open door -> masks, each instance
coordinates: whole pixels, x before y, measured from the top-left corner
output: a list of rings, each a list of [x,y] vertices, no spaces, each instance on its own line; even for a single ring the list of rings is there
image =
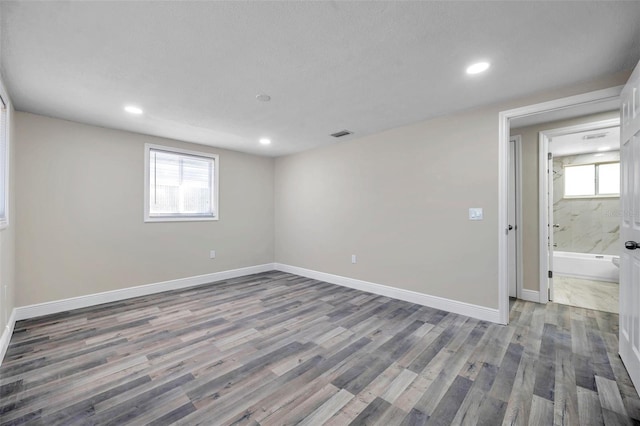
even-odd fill
[[[549,149],[547,160],[547,197],[548,201],[547,205],[548,213],[547,211],[548,243],[548,248],[547,252],[548,260],[548,281],[547,290],[548,288],[547,296],[549,301],[553,301],[553,268],[554,250],[556,245],[554,241],[554,229],[555,231],[554,216],[553,171],[553,155]]]
[[[519,195],[519,160],[518,162],[519,152],[520,136],[510,136],[509,163],[509,181],[508,228],[508,232],[509,280],[509,297],[518,297],[518,270],[519,266],[518,258],[522,254],[519,252],[518,241],[520,233],[518,215],[519,204],[518,199]]]
[[[640,64],[635,69],[621,94],[621,206],[622,212],[621,239],[624,243],[620,258],[620,304],[619,327],[619,353],[636,389],[640,389]]]

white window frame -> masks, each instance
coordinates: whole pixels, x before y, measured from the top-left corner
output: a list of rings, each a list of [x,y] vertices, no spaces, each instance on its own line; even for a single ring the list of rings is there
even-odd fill
[[[215,221],[219,220],[219,209],[218,205],[219,191],[219,157],[217,154],[188,150],[167,146],[145,143],[145,149],[144,180],[144,222],[179,222],[202,221]],[[204,157],[213,161],[213,184],[211,184],[213,216],[187,216],[183,215],[169,216],[150,216],[150,153],[152,149],[164,151],[177,154],[184,154],[197,157]]]
[[[10,140],[9,136],[10,110],[8,99],[3,87],[0,86],[0,120],[1,124],[0,135],[0,160],[3,172],[2,181],[0,184],[0,191],[2,191],[2,195],[4,206],[4,214],[0,216],[0,230],[6,229],[9,225],[9,202],[10,156]]]
[[[565,195],[564,193],[566,186],[566,172],[565,175],[565,188],[563,188],[563,199],[582,199],[605,198],[616,198],[620,197],[620,193],[612,194],[598,194],[599,180],[599,166],[605,164],[619,164],[621,161],[605,161],[603,162],[595,162],[580,164],[569,164],[562,166],[566,169],[570,167],[587,166],[593,165],[594,167],[595,180],[594,185],[594,194],[580,195]]]

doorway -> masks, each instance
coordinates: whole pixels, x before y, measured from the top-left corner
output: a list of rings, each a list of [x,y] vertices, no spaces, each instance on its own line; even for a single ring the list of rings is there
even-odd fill
[[[539,133],[540,161],[540,204],[539,208],[540,224],[541,271],[549,271],[547,275],[541,274],[541,288],[547,286],[550,301],[590,309],[618,313],[619,296],[620,216],[620,143],[619,110],[608,113],[588,116],[577,119],[581,124],[544,130]],[[612,117],[607,119],[593,121],[594,117],[601,118]]]
[[[509,151],[510,129],[512,121],[518,120],[525,121],[543,113],[575,114],[576,110],[588,111],[593,110],[594,106],[601,108],[603,104],[611,104],[611,109],[618,108],[620,101],[621,86],[600,90],[584,94],[520,108],[504,111],[499,114],[499,203],[500,207],[498,220],[499,226],[499,315],[501,324],[509,324],[509,219],[508,211],[509,179]],[[536,297],[538,302],[545,303],[549,301],[547,288],[538,289],[528,294]]]

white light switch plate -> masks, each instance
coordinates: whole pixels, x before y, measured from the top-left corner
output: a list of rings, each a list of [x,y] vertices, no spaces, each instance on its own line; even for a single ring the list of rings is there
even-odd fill
[[[469,208],[469,220],[483,220],[483,208]]]

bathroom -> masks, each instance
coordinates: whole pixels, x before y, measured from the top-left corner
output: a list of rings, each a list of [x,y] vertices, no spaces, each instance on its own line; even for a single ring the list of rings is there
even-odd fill
[[[619,126],[589,130],[555,137],[549,142],[549,149],[552,154],[552,175],[553,221],[553,271],[552,298],[553,302],[610,312],[618,313],[620,236],[620,177]]]

